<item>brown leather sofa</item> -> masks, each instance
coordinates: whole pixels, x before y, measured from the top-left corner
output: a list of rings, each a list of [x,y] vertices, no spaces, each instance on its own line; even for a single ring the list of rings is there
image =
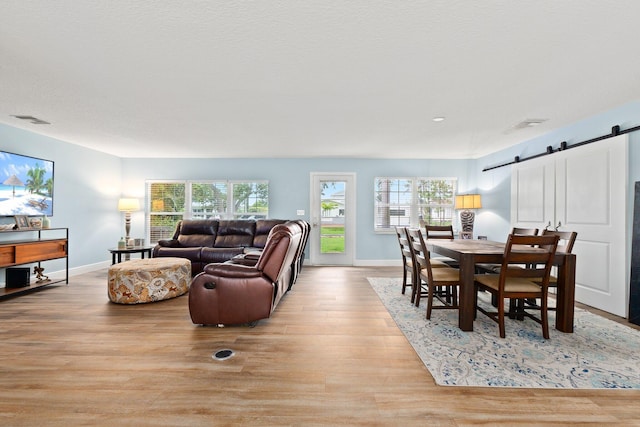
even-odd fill
[[[298,258],[303,251],[301,247],[306,243],[303,228],[296,222],[290,221],[284,224],[275,225],[270,232],[260,256],[255,265],[247,265],[233,262],[213,263],[206,265],[203,272],[199,273],[192,281],[189,293],[189,310],[193,324],[219,325],[251,324],[261,319],[268,318],[295,280],[294,276]]]
[[[158,241],[157,245],[153,248],[153,257],[175,257],[186,258],[191,260],[193,276],[202,271],[206,264],[224,262],[249,252],[259,251],[263,249],[270,231],[275,225],[287,222],[286,220],[276,219],[246,220],[226,220],[204,219],[202,220],[183,220],[179,222],[172,238]]]

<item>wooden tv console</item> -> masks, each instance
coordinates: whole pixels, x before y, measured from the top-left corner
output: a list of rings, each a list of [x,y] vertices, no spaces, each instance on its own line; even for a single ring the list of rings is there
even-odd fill
[[[68,254],[68,228],[50,228],[46,229],[25,229],[4,231],[0,231],[0,268],[4,268],[36,263],[40,268],[42,262],[52,260],[65,258],[66,262],[64,278],[43,280],[38,282],[32,272],[29,286],[16,288],[0,287],[0,300],[6,298],[29,292],[52,284],[64,282],[68,284],[69,273]],[[11,240],[7,238],[10,234],[20,240]]]

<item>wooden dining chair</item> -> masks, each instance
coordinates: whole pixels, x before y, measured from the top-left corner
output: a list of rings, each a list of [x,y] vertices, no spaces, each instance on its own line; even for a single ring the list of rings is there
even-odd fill
[[[555,235],[559,238],[556,252],[567,253],[571,253],[577,237],[577,232],[549,230],[546,229],[542,231],[542,235],[546,236],[549,235]],[[518,300],[515,310],[519,319],[522,318],[521,310],[531,309],[535,309],[539,310],[541,305],[539,301],[535,299],[526,299],[522,300]],[[557,288],[558,285],[557,281],[557,277],[550,273],[549,283],[548,288]],[[557,310],[555,306],[552,307],[548,306],[548,310],[553,311]]]
[[[420,297],[424,295],[427,297],[426,319],[430,319],[431,315],[433,309],[458,309],[458,289],[460,285],[460,274],[459,270],[448,266],[441,268],[433,268],[429,259],[429,251],[420,230],[418,230],[419,238],[418,245],[415,250],[417,262],[419,266],[420,289],[416,296],[416,306],[419,306]],[[443,305],[434,305],[434,299],[436,299]]]
[[[426,224],[424,227],[425,229],[427,239],[454,239],[454,233],[452,225],[445,226],[441,226],[431,225]]]
[[[422,291],[422,284],[420,276],[420,271],[423,266],[418,263],[418,256],[422,256],[429,261],[429,267],[436,269],[450,267],[445,263],[436,259],[431,259],[428,252],[423,252],[426,247],[420,229],[414,228],[405,228],[406,235],[411,251],[411,255],[414,262],[414,272],[411,302],[414,302],[418,307]]]
[[[424,238],[422,233],[420,229],[416,228],[407,228],[407,236],[410,244],[414,244],[414,248],[425,246],[427,246],[420,243],[424,243]],[[439,258],[428,257],[432,268],[449,267],[451,266]]]
[[[425,233],[424,236],[428,239],[454,239],[455,237],[454,231],[452,225],[441,226],[424,224]],[[453,267],[457,267],[457,262],[451,258],[439,256],[434,258],[432,255],[432,260],[436,259],[445,263],[449,266]]]
[[[539,229],[537,228],[529,228],[513,227],[511,231],[511,234],[522,235],[529,235],[533,236],[538,235]]]
[[[529,298],[540,299],[541,303],[539,318],[523,310],[523,315],[541,324],[544,338],[549,339],[548,322],[547,300],[550,272],[559,239],[558,235],[533,236],[510,234],[507,241],[499,274],[479,274],[475,275],[476,309],[498,323],[500,337],[505,338],[505,299],[512,299],[516,300]],[[497,298],[497,311],[491,311],[477,304],[478,291],[487,291]]]
[[[500,264],[480,263],[476,265],[476,273],[499,273],[501,266]],[[515,235],[525,235],[534,236],[538,234],[539,229],[535,228],[529,228],[513,227],[510,234]]]
[[[406,289],[409,285],[413,290],[414,278],[414,262],[405,227],[397,227],[395,229],[401,252],[403,271],[402,294],[405,294]],[[406,280],[410,278],[411,282],[409,284]]]

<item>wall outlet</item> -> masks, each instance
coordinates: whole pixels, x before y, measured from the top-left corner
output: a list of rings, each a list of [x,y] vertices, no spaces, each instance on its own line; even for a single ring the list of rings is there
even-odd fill
[[[301,209],[297,210],[297,214],[298,216],[302,216],[305,215],[305,210],[299,210]]]

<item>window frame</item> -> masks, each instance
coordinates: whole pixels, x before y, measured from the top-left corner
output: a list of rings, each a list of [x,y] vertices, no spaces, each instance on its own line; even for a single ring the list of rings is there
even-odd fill
[[[458,177],[421,177],[399,176],[378,176],[374,178],[374,232],[384,234],[395,232],[394,227],[399,226],[406,226],[416,228],[421,226],[421,213],[425,208],[445,209],[445,214],[444,220],[437,223],[442,224],[450,219],[451,224],[455,224],[455,196],[457,193]],[[420,184],[425,181],[449,181],[452,187],[450,203],[421,203],[419,196]],[[380,188],[380,184],[383,180],[398,181],[397,200],[401,199],[400,189],[401,181],[406,181],[409,185],[410,193],[409,197],[404,197],[404,203],[383,203],[380,199],[381,192]],[[388,226],[384,227],[381,220],[381,213],[386,209],[390,212],[395,210],[397,212],[409,210],[409,214],[404,216],[409,222],[393,221],[392,217],[399,217],[396,215],[389,215]],[[451,212],[450,218],[448,217],[447,209]],[[407,190],[402,191],[406,196]]]
[[[157,237],[154,236],[152,241],[152,216],[168,216],[181,217],[174,222],[174,231],[176,222],[182,219],[205,218],[214,218],[227,220],[236,219],[248,219],[269,218],[269,204],[270,195],[269,180],[243,180],[213,179],[211,180],[145,180],[145,229],[146,241],[150,244],[155,244],[159,240],[172,237],[166,237],[166,229],[164,235],[161,231]],[[205,207],[204,213],[197,212],[194,208],[193,201],[194,184],[217,185],[221,184],[226,186],[226,197],[224,203],[225,211],[218,215],[212,214],[208,215]],[[152,189],[154,184],[178,184],[184,186],[184,202],[183,209],[174,212],[162,210],[160,211],[154,210]],[[234,189],[236,185],[242,185],[245,184],[251,184],[255,186],[266,185],[266,197],[260,198],[255,198],[255,204],[259,201],[266,203],[265,208],[254,215],[250,212],[238,211],[235,208],[236,197]]]

